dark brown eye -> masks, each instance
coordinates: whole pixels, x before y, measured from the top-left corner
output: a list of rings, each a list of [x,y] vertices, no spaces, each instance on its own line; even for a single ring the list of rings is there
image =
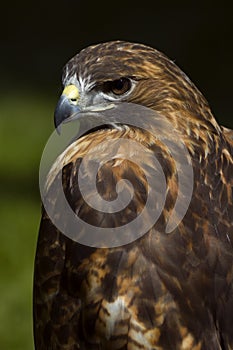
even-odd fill
[[[126,78],[122,78],[112,81],[106,82],[104,88],[105,92],[111,92],[116,95],[121,95],[127,92],[131,87],[131,83],[130,79]]]

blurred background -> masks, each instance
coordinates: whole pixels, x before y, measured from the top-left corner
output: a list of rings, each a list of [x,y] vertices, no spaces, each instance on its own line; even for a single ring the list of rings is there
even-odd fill
[[[196,2],[166,0],[166,2],[147,1],[139,2],[140,6],[134,1],[73,1],[49,2],[15,1],[2,2],[1,6],[0,107],[0,233],[0,349],[9,350],[26,350],[33,349],[32,326],[32,287],[34,258],[40,215],[40,199],[38,187],[38,170],[41,154],[46,141],[53,130],[53,110],[61,90],[61,70],[66,61],[83,48],[94,43],[115,39],[120,39],[145,43],[162,51],[180,66],[203,93],[208,100],[215,115],[219,122],[229,127],[233,127],[232,110],[233,91],[232,87],[233,75],[233,36],[232,5],[230,1],[219,3],[204,1],[200,4]]]

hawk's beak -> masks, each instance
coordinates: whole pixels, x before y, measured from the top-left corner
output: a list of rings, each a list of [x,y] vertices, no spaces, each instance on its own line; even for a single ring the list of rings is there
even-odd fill
[[[61,128],[61,124],[68,118],[72,115],[76,113],[80,112],[80,107],[78,106],[79,100],[79,93],[78,88],[74,85],[70,85],[66,86],[57,104],[54,115],[54,121],[55,127],[58,133],[60,133]]]

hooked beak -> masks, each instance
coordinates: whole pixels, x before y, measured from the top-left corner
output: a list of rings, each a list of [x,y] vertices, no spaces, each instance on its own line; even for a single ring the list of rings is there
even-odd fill
[[[54,115],[54,121],[55,127],[58,133],[60,134],[61,129],[61,125],[66,119],[70,117],[74,114],[80,112],[80,107],[78,106],[79,98],[79,92],[76,86],[74,85],[70,85],[66,86],[57,104]]]

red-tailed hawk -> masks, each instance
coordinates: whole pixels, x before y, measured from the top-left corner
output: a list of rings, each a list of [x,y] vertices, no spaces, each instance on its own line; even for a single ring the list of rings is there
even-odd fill
[[[118,349],[137,350],[198,350],[233,349],[233,208],[232,189],[233,185],[232,132],[218,125],[204,97],[184,73],[164,55],[152,48],[140,44],[117,41],[104,43],[86,48],[69,61],[65,67],[63,77],[64,90],[55,112],[55,125],[59,128],[63,122],[78,120],[90,121],[83,134],[73,139],[51,168],[47,181],[35,263],[34,292],[34,334],[36,350]],[[72,216],[67,214],[64,197],[68,204],[74,217],[80,220],[80,226],[71,225]],[[81,188],[83,184],[87,187],[84,193]],[[92,187],[93,175],[96,188]]]

